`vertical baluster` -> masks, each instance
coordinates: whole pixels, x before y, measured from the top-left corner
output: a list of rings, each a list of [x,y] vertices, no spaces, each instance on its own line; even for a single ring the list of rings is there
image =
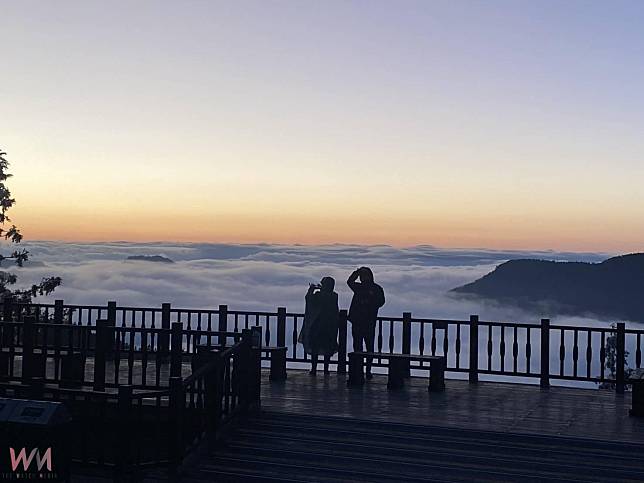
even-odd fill
[[[247,329],[249,328],[248,314],[244,314],[244,328]]]
[[[114,351],[114,362],[113,360],[114,368],[114,374],[113,383],[118,386],[119,384],[120,362],[121,333],[115,327],[114,332],[115,337],[114,338],[115,342]]]
[[[600,372],[600,378],[602,382],[604,381],[605,377],[605,360],[606,356],[605,345],[605,333],[603,330],[599,332],[601,337],[600,342],[600,361],[601,365]]]
[[[271,334],[270,329],[270,325],[268,316],[266,316],[266,327],[265,340],[265,344],[267,347],[270,346]],[[259,317],[256,313],[255,318],[255,325],[260,325],[259,322]]]
[[[436,336],[436,327],[435,323],[432,322],[432,331],[431,346],[431,350],[432,356],[435,356],[436,354],[437,341]]]
[[[297,338],[298,340],[297,324],[298,318],[295,314],[293,317],[292,338],[291,336],[292,344],[292,352],[294,359],[297,359]]]
[[[505,325],[501,324],[500,327],[500,344],[499,348],[500,358],[500,368],[501,372],[504,372],[505,368]]]
[[[573,335],[574,333],[573,354],[573,376],[577,378],[578,368],[578,330],[574,330]]]
[[[130,328],[129,333],[129,339],[128,362],[128,385],[133,385],[133,375],[135,359],[134,355],[135,347],[135,336],[134,329]]]
[[[141,362],[142,378],[141,383],[144,389],[147,385],[147,379],[148,357],[148,347],[147,349],[148,342],[147,337],[148,333],[145,331],[144,322],[143,318],[142,324],[142,328],[140,336],[141,338]]]
[[[239,332],[239,315],[240,314],[236,313],[234,315],[234,326],[233,331],[235,332]]]
[[[487,369],[490,370],[492,369],[492,354],[493,350],[492,335],[492,325],[489,325],[488,328],[487,354]]]
[[[389,353],[393,353],[394,349],[394,322],[393,320],[389,320]]]
[[[456,327],[456,331],[455,354],[456,359],[455,363],[456,369],[460,369],[460,364],[461,342],[461,324],[457,322]]]
[[[531,373],[531,328],[527,326],[526,331],[526,373]]]
[[[227,359],[224,365],[225,369],[224,382],[224,393],[225,397],[224,402],[224,407],[223,409],[226,415],[228,415],[230,410],[230,394],[232,393],[231,386],[231,378],[230,363],[231,359]]]
[[[565,350],[565,333],[564,329],[560,329],[560,352],[559,356],[560,360],[560,376],[564,376],[564,372]]]
[[[513,343],[512,347],[513,361],[513,372],[516,373],[518,372],[518,327],[515,325],[513,329]]]
[[[586,367],[587,377],[591,379],[592,369],[592,330],[588,329],[587,333],[587,337],[586,360]]]
[[[641,333],[637,333],[637,344],[635,357],[636,367],[638,370],[641,366],[641,361],[642,357],[641,352]]]
[[[425,342],[424,335],[425,323],[421,321],[420,325],[419,346],[419,353],[421,356],[424,355]]]
[[[443,355],[446,359],[447,360],[449,352],[449,324],[445,323],[444,335],[443,344]]]
[[[377,320],[378,328],[377,349],[378,352],[382,352],[383,342],[383,336],[382,334],[383,330],[382,326],[383,322],[382,318]]]

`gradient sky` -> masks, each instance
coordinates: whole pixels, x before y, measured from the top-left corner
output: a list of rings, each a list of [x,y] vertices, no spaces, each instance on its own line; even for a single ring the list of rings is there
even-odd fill
[[[29,239],[96,240],[172,240],[254,242],[432,244],[441,246],[636,251],[644,244],[644,1],[496,1],[232,2],[1,1],[0,147],[8,152],[14,175],[10,187],[19,202],[12,215]]]

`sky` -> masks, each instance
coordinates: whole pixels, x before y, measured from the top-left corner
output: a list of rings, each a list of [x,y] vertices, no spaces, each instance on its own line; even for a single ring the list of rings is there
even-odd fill
[[[122,2],[1,0],[0,147],[7,151],[14,175],[9,185],[18,201],[12,215],[29,239],[90,241],[113,240],[147,241],[158,240],[236,243],[342,243],[623,252],[640,251],[644,240],[644,162],[644,28],[644,3],[637,1],[349,1]]]

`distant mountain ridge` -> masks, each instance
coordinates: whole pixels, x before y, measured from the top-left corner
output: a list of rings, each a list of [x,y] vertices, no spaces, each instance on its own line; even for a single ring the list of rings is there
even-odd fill
[[[553,315],[595,315],[622,320],[644,322],[644,253],[637,253],[610,258],[600,263],[570,262],[561,262],[525,259],[512,260],[498,266],[495,270],[472,283],[453,289],[454,293],[474,296],[516,306],[526,310],[542,313],[546,309]]]

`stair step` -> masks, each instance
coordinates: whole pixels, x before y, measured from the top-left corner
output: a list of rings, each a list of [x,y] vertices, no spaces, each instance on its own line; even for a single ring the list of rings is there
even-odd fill
[[[466,442],[438,441],[423,445],[406,443],[394,444],[390,441],[371,441],[364,438],[348,438],[342,435],[335,439],[330,435],[323,439],[311,434],[293,438],[273,433],[262,433],[251,430],[239,430],[238,434],[229,440],[227,445],[260,447],[264,448],[279,447],[288,449],[311,448],[322,451],[332,448],[345,454],[396,456],[403,458],[422,461],[430,455],[440,455],[467,458],[484,458],[490,455],[500,455],[504,459],[514,462],[519,460],[526,464],[558,464],[562,461],[574,461],[576,466],[583,464],[584,471],[596,471],[611,470],[616,467],[639,472],[644,479],[641,458],[635,455],[631,457],[615,458],[581,452],[549,451],[529,447],[515,448],[490,444]]]
[[[281,435],[286,439],[298,440],[296,439],[337,440],[356,442],[367,441],[371,444],[388,447],[443,446],[461,447],[465,445],[475,449],[480,447],[483,451],[487,447],[503,448],[510,453],[528,449],[536,455],[563,456],[573,456],[579,454],[596,458],[608,458],[626,463],[639,460],[637,455],[642,453],[642,448],[638,451],[631,451],[627,448],[611,445],[607,447],[599,442],[590,443],[586,442],[582,445],[574,445],[575,441],[554,437],[544,440],[532,441],[528,438],[504,438],[500,437],[488,438],[478,435],[465,436],[443,431],[439,434],[425,433],[401,433],[381,428],[377,431],[364,431],[360,428],[340,428],[286,424],[278,425],[256,421],[238,429],[239,435],[257,434],[259,436]]]
[[[369,431],[381,432],[384,427],[388,433],[414,434],[420,437],[426,435],[433,438],[440,434],[467,439],[481,437],[485,439],[505,442],[520,443],[528,442],[534,444],[540,442],[545,446],[551,445],[554,438],[570,446],[594,448],[600,446],[607,449],[613,448],[620,452],[627,450],[632,453],[644,452],[644,445],[625,441],[606,441],[593,439],[523,433],[515,433],[480,430],[456,427],[422,425],[413,425],[401,423],[366,420],[359,420],[348,418],[265,411],[263,417],[248,419],[248,427],[255,422],[268,425],[302,427],[318,427],[330,429],[337,427],[342,430],[349,430],[356,428],[365,433]]]
[[[287,481],[300,478],[315,481],[359,481],[382,482],[401,481],[410,482],[433,481],[476,481],[482,483],[504,481],[541,482],[545,480],[555,482],[589,481],[585,479],[579,479],[573,474],[562,474],[534,475],[527,471],[510,473],[489,468],[461,466],[450,466],[440,462],[424,468],[420,471],[405,464],[395,463],[395,467],[390,469],[384,468],[373,462],[366,468],[343,464],[331,465],[319,458],[300,461],[295,460],[287,455],[279,457],[268,457],[261,454],[253,454],[251,460],[236,454],[223,453],[210,460],[208,465],[199,467],[200,472],[212,470],[217,471],[223,469],[229,473],[233,467],[243,472],[251,471]],[[615,478],[605,478],[593,476],[593,481],[620,482]]]
[[[248,444],[240,444],[235,442],[221,449],[216,455],[247,455],[253,459],[259,456],[275,461],[308,461],[313,460],[328,467],[348,467],[365,470],[381,465],[396,469],[404,468],[405,474],[422,476],[437,465],[452,469],[467,468],[477,471],[489,472],[526,477],[533,476],[548,478],[566,475],[570,477],[583,476],[587,478],[601,476],[615,480],[624,479],[644,479],[644,472],[641,467],[628,469],[607,466],[601,467],[591,467],[587,462],[561,462],[529,460],[518,458],[510,458],[494,453],[481,454],[476,456],[430,451],[419,457],[415,457],[403,452],[388,455],[378,454],[370,454],[364,451],[358,452],[353,448],[343,450],[336,447],[304,447],[297,449],[291,449],[285,445],[269,448]]]
[[[495,482],[502,481],[532,482],[543,481],[567,482],[580,481],[604,481],[609,482],[644,481],[644,465],[641,461],[644,445],[596,440],[415,425],[263,411],[261,415],[238,421],[224,440],[219,442],[195,467],[184,469],[184,481],[200,482],[285,481],[345,482],[362,481],[380,482],[463,481]]]

